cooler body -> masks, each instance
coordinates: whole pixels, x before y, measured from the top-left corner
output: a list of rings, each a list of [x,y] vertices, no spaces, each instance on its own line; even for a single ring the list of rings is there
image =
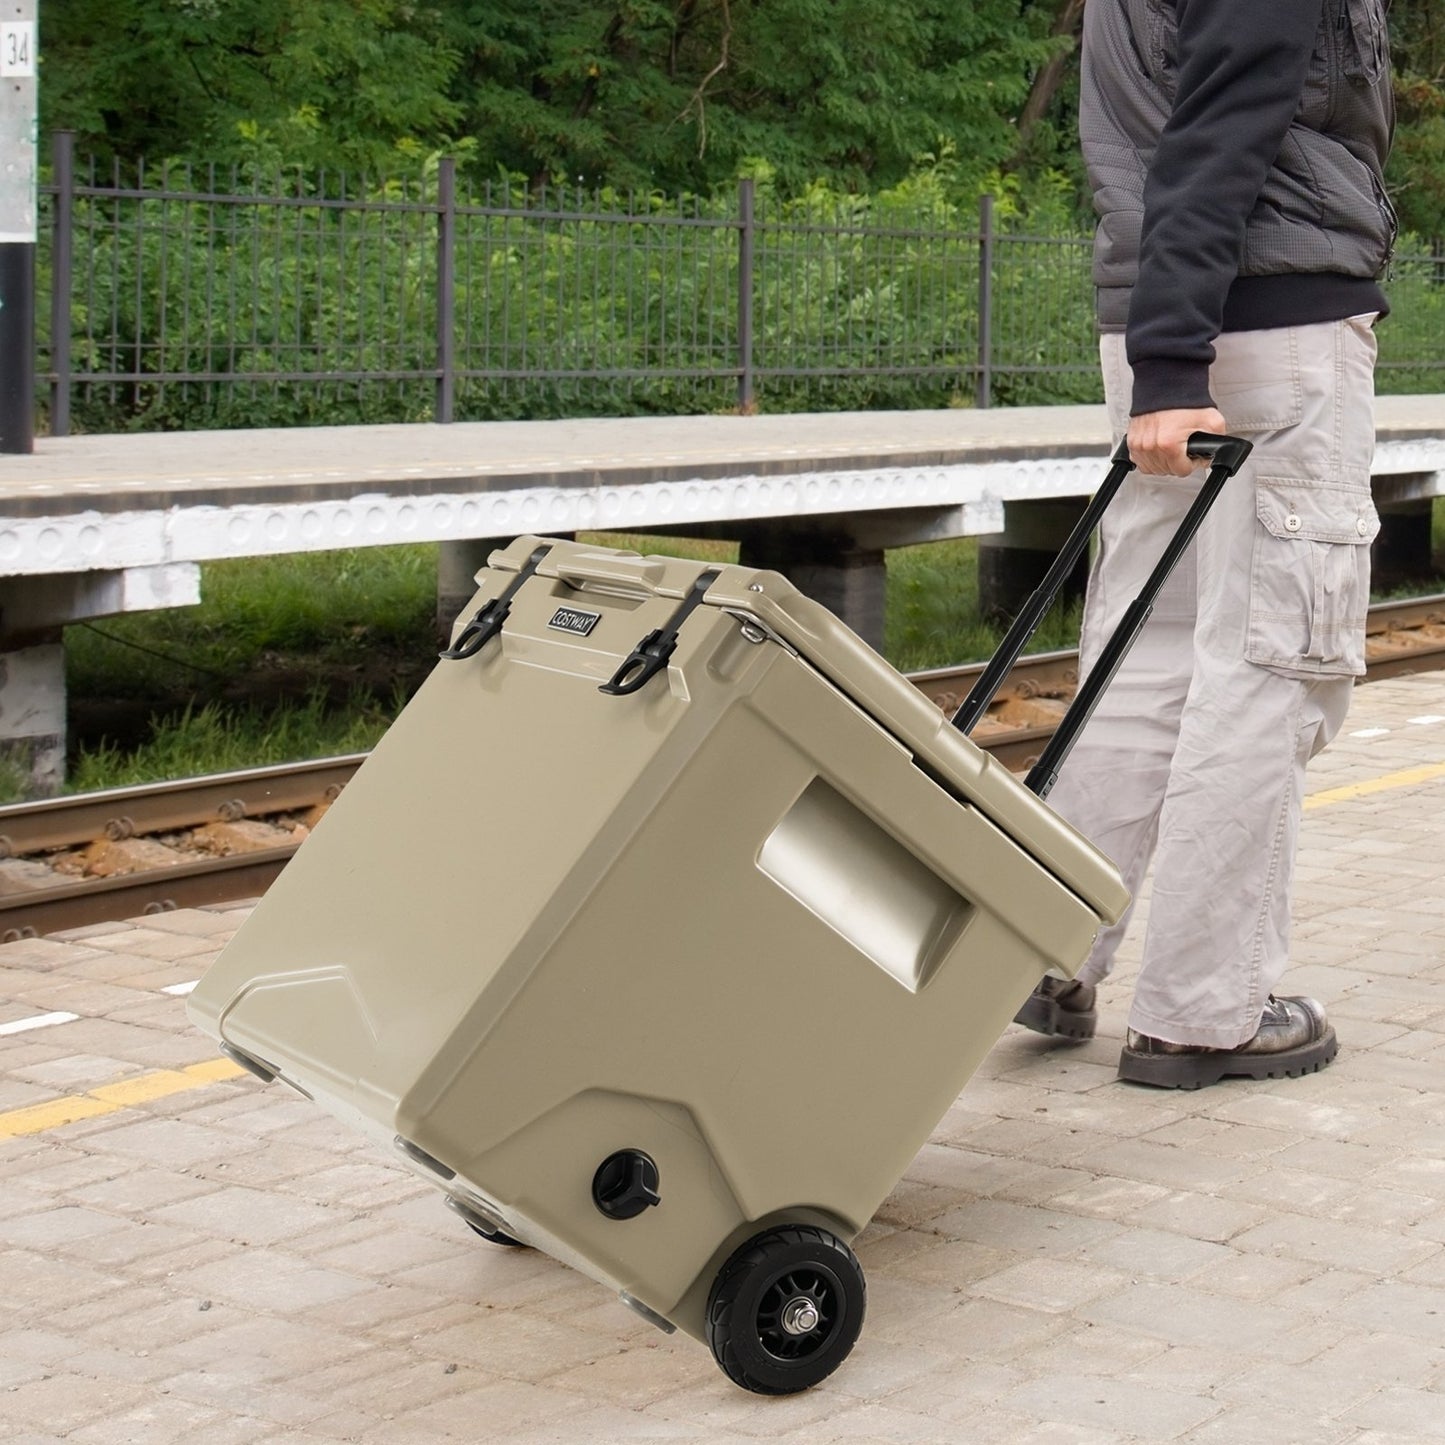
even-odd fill
[[[190,998],[192,1017],[226,1046],[402,1152],[470,1220],[541,1248],[617,1290],[645,1314],[702,1338],[709,1289],[723,1261],[758,1230],[780,1223],[815,1224],[849,1240],[868,1222],[1044,970],[1071,973],[1128,900],[1114,868],[825,611],[775,574],[627,554],[528,537],[493,555],[474,608],[505,596],[506,620],[473,655],[442,661]],[[635,689],[647,638],[675,626],[674,651]],[[651,1165],[630,1201],[618,1160]]]

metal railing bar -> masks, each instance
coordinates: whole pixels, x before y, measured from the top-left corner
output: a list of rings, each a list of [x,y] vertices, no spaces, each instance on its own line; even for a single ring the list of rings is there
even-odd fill
[[[405,202],[346,200],[317,196],[270,196],[263,194],[236,194],[212,191],[171,191],[113,186],[77,186],[71,193],[76,199],[127,200],[145,203],[169,201],[226,206],[283,209],[303,208],[375,213],[405,213],[427,215],[435,213],[435,205],[427,202]],[[58,195],[58,186],[45,182],[38,186],[40,194],[50,196]],[[519,210],[511,214],[532,215],[531,211]]]

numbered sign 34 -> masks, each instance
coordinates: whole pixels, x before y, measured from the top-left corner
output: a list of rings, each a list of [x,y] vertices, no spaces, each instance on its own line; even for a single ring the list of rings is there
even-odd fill
[[[33,21],[18,22],[0,22],[0,77],[26,78],[35,76],[35,25]]]

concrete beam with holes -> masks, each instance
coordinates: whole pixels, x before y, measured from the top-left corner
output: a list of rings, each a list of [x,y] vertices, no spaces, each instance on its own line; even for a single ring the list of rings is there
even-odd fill
[[[978,411],[677,417],[84,436],[39,440],[34,456],[0,458],[0,578],[161,567],[209,560],[418,541],[444,542],[585,530],[732,534],[752,524],[827,522],[871,550],[945,536],[1001,533],[1006,504],[1088,496],[1099,481],[1111,441],[1102,406],[1067,406]],[[1445,491],[1445,396],[1382,397],[1375,473],[1380,499],[1393,504]]]

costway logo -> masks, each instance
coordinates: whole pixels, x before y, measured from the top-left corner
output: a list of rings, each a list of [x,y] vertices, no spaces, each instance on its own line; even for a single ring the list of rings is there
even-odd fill
[[[584,637],[589,635],[600,620],[601,614],[568,607],[561,607],[554,614],[547,625],[551,628]]]

